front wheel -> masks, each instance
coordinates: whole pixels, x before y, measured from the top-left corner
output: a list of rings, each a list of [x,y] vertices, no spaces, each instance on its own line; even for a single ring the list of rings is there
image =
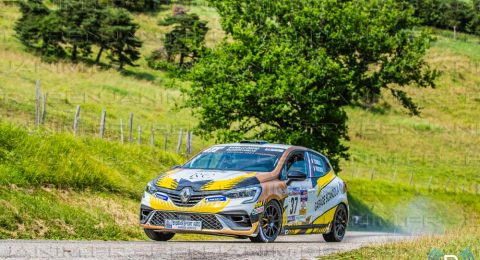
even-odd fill
[[[174,237],[175,233],[170,233],[156,232],[153,230],[148,229],[144,229],[145,234],[152,240],[159,241],[167,241]]]
[[[332,224],[332,226],[330,232],[326,234],[323,234],[324,240],[327,242],[338,242],[342,241],[344,237],[346,232],[348,216],[347,211],[345,205],[341,204],[337,207]]]
[[[276,239],[280,232],[281,228],[282,216],[282,212],[279,204],[274,201],[270,201],[265,207],[264,211],[261,216],[259,222],[258,231],[258,235],[255,237],[250,237],[250,241],[257,243],[265,243],[272,242]]]

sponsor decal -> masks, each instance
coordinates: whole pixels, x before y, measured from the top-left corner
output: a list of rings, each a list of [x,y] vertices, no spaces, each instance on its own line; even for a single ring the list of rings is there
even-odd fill
[[[254,215],[262,213],[264,210],[264,203],[262,201],[258,201],[255,205],[253,211],[252,209],[252,214]]]
[[[264,206],[260,206],[262,207],[255,208],[254,211],[256,214],[259,214],[263,212],[264,210]]]
[[[295,216],[288,216],[287,218],[287,222],[290,222],[295,221],[296,217],[295,219]]]
[[[155,197],[159,199],[161,199],[165,201],[168,201],[168,196],[165,195],[157,192],[156,194],[155,192]]]
[[[213,197],[207,197],[206,200],[208,202],[226,201],[227,198],[224,196],[215,196]]]
[[[301,190],[300,193],[300,201],[302,202],[306,202],[308,199],[308,191],[306,190]]]
[[[265,151],[269,151],[274,152],[282,153],[286,150],[285,149],[275,148],[265,148]]]
[[[213,179],[216,175],[216,173],[214,172],[210,172],[198,171],[188,177],[188,179],[192,180],[203,179]]]
[[[290,187],[288,188],[289,192],[289,195],[299,195],[300,193],[300,188],[298,187]]]
[[[317,165],[321,165],[321,164],[320,160],[312,158],[311,160],[312,164]]]
[[[333,188],[328,191],[318,199],[315,203],[314,210],[316,211],[321,207],[337,196],[339,194],[339,190],[337,186],[334,186]]]
[[[297,222],[301,222],[302,223],[306,222],[306,216],[296,216],[296,218]]]
[[[305,201],[301,202],[300,206],[299,215],[306,215],[307,213],[307,203],[308,202]]]
[[[263,201],[259,201],[255,204],[254,208],[255,206],[255,208],[263,206]]]

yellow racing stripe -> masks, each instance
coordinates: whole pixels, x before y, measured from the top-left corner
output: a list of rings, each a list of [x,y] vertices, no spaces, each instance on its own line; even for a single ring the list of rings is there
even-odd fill
[[[170,176],[179,171],[179,169],[175,169],[167,172],[162,175],[161,175],[156,184],[159,187],[175,190],[177,188],[178,184],[178,182]]]
[[[235,185],[248,178],[253,177],[257,174],[254,172],[246,174],[230,179],[216,181],[212,181],[202,186],[201,190],[205,191],[222,190],[227,190],[232,189]]]
[[[322,189],[333,180],[336,176],[333,171],[328,172],[325,176],[318,178],[317,183],[317,195],[319,195]]]

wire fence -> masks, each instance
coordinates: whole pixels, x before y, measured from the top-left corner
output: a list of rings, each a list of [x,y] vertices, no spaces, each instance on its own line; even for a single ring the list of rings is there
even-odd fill
[[[133,112],[128,112],[128,117],[126,118],[113,114],[109,114],[107,110],[103,110],[96,116],[92,114],[91,109],[88,111],[83,111],[84,107],[89,107],[88,98],[92,99],[92,95],[84,94],[75,109],[70,111],[62,111],[52,108],[56,106],[55,102],[50,103],[47,94],[42,93],[39,79],[36,83],[34,105],[34,111],[30,112],[26,109],[19,109],[17,106],[22,103],[17,100],[4,98],[2,100],[2,106],[7,109],[5,117],[12,117],[13,122],[22,112],[24,121],[16,122],[27,128],[43,129],[48,132],[59,133],[70,133],[79,137],[92,137],[104,139],[108,141],[117,142],[124,144],[150,145],[170,152],[174,152],[182,155],[189,156],[195,151],[203,149],[205,145],[204,141],[196,136],[192,128],[158,123],[145,123],[143,119],[143,124],[138,122],[136,116]]]

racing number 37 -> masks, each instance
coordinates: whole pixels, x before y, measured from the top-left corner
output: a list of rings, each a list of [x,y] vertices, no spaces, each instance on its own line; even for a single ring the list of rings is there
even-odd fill
[[[296,213],[296,211],[298,204],[298,197],[293,197],[291,198],[291,202],[292,208],[291,206],[290,213],[291,215]]]

